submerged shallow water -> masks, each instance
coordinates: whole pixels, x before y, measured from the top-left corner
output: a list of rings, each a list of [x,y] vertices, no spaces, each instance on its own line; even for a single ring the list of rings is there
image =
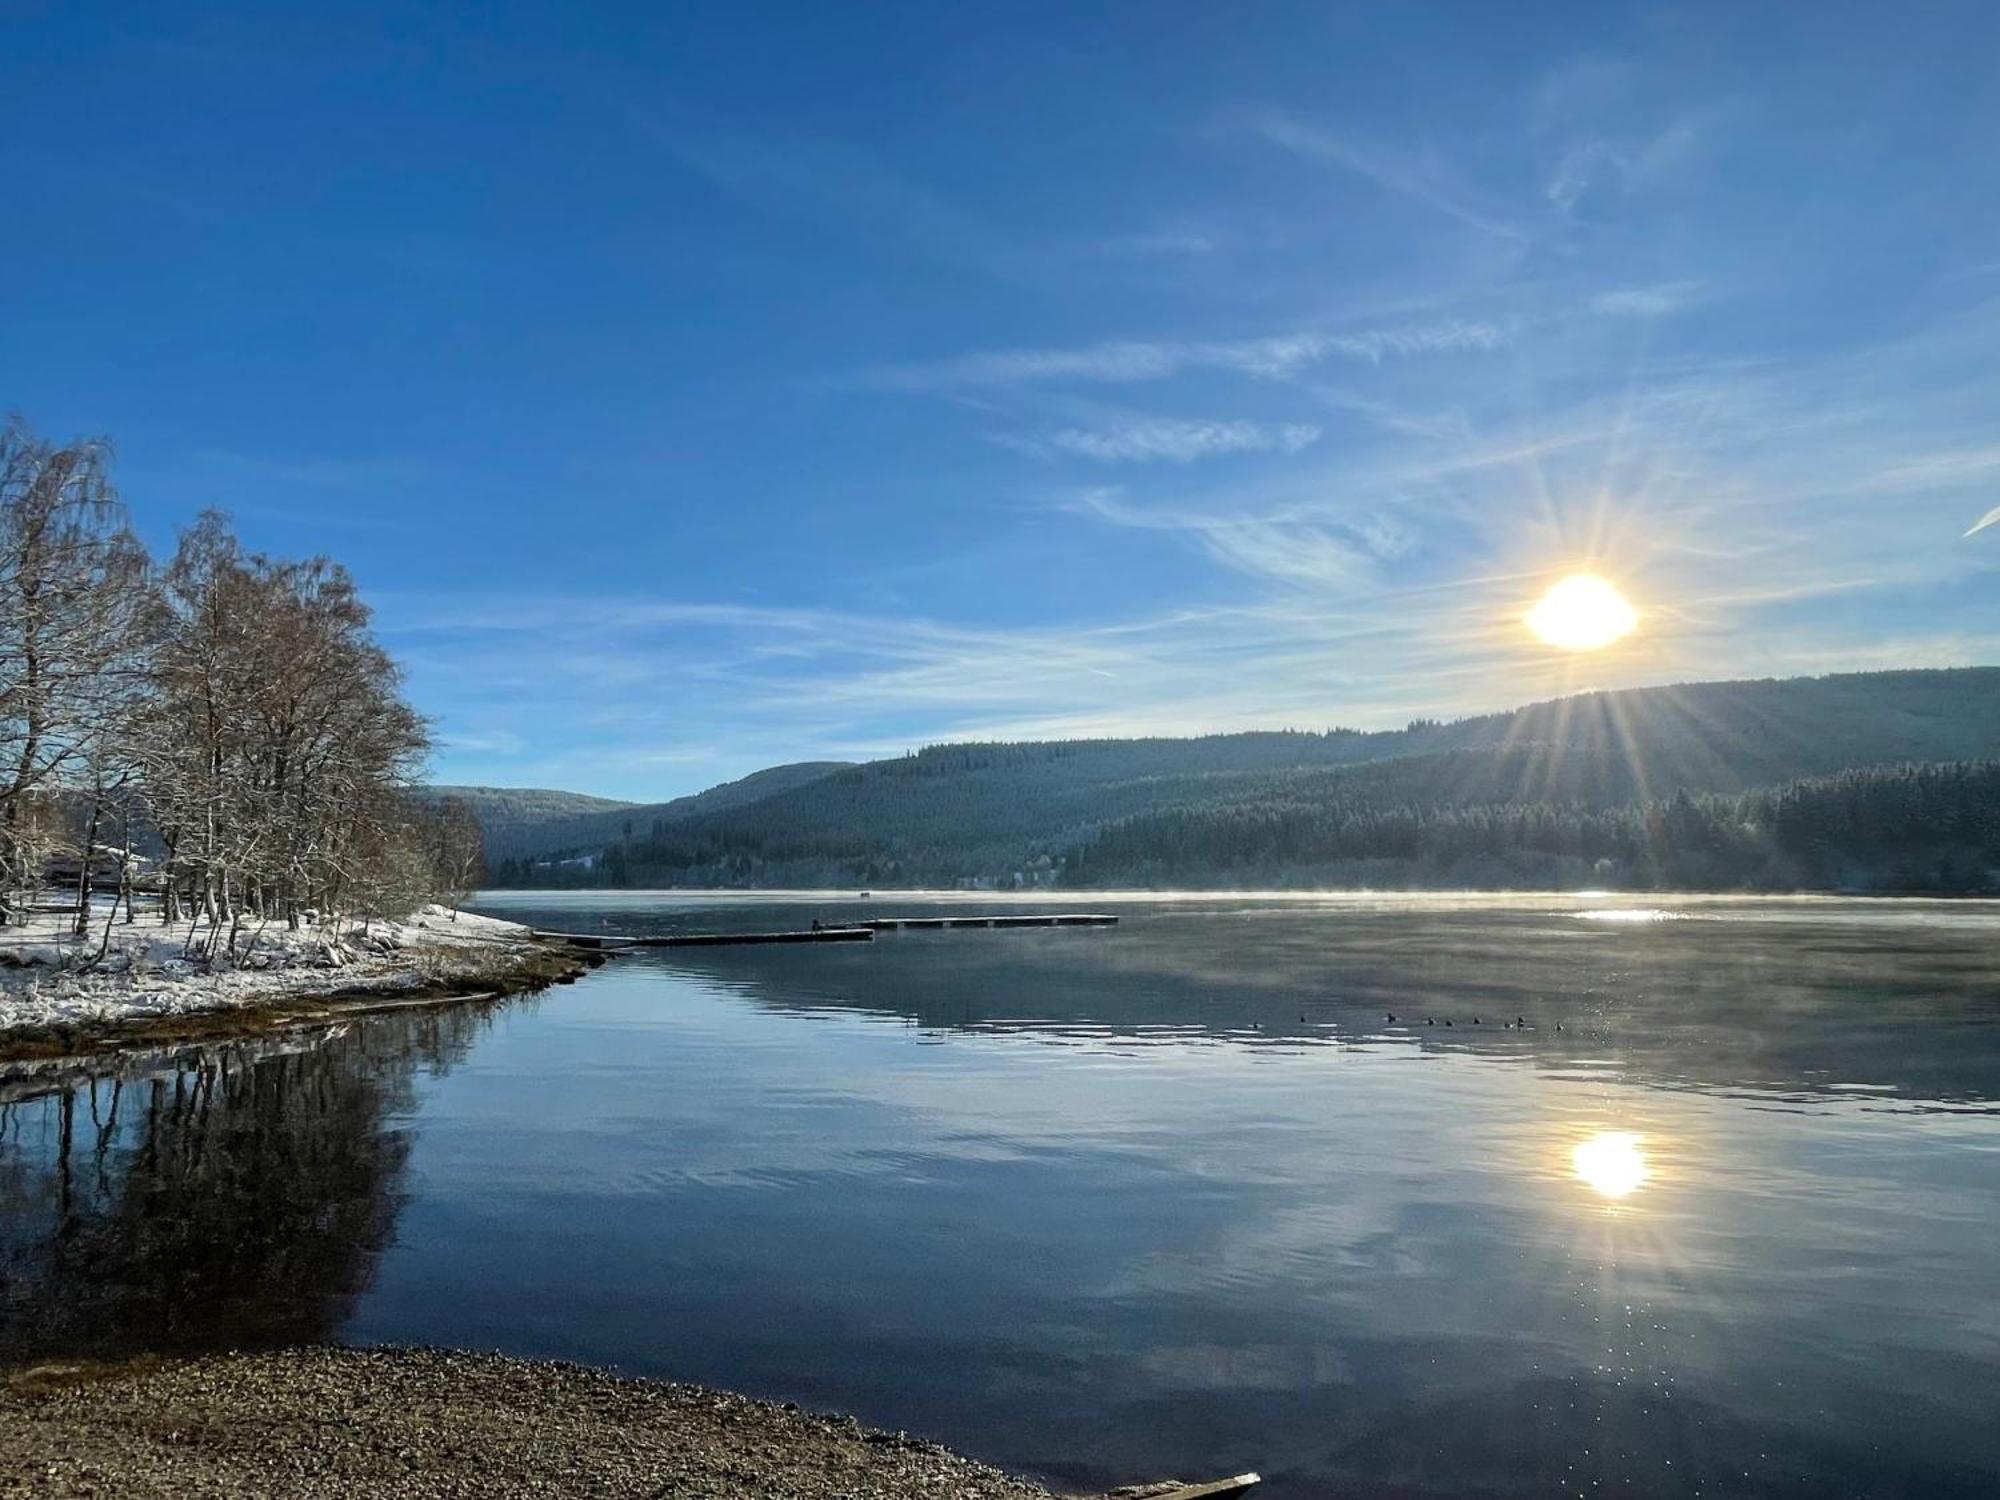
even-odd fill
[[[888,933],[869,945],[651,950],[530,1002],[370,1016],[327,1031],[59,1069],[0,1068],[0,1359],[315,1338],[464,1345],[597,1362],[851,1411],[1076,1488],[1259,1468],[1270,1495],[1990,1495],[2000,1461],[2000,905],[1488,896],[1290,900],[1208,896],[1118,903],[1118,928]],[[568,930],[776,929],[852,915],[1002,908],[1000,897],[846,899],[508,893],[481,909]],[[1102,896],[1004,906],[1103,907]]]

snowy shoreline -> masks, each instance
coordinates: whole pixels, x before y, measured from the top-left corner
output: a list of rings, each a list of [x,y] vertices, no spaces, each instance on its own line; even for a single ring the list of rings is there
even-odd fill
[[[168,928],[152,917],[112,922],[102,958],[91,962],[105,942],[105,911],[94,914],[90,936],[74,937],[69,914],[38,914],[0,931],[0,1049],[35,1035],[95,1032],[255,1011],[288,1002],[353,1000],[517,988],[558,978],[581,967],[573,960],[551,961],[556,951],[521,924],[428,905],[402,921],[343,922],[337,931],[311,926],[293,931],[280,922],[241,932],[235,956],[202,961],[186,957],[187,928]]]

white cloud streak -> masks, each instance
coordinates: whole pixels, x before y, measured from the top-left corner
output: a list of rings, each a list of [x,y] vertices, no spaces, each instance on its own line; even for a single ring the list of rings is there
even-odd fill
[[[1314,424],[1262,423],[1244,420],[1184,420],[1153,417],[1107,428],[1070,427],[1028,440],[1002,439],[1010,445],[1041,454],[1060,452],[1108,464],[1159,461],[1187,464],[1203,458],[1231,454],[1297,454],[1318,441],[1323,430]]]
[[[1691,279],[1609,290],[1596,295],[1591,302],[1592,310],[1601,315],[1613,317],[1653,318],[1667,316],[1686,310],[1700,300],[1702,284]]]
[[[1488,353],[1507,343],[1505,330],[1487,321],[1450,319],[1426,324],[1346,333],[1300,332],[1240,341],[1114,341],[1072,348],[1027,348],[974,351],[938,360],[880,366],[855,376],[851,383],[862,388],[914,392],[1066,382],[1115,384],[1162,380],[1194,369],[1219,369],[1265,380],[1285,380],[1335,355],[1377,363],[1394,356]]]
[[[1277,112],[1262,112],[1251,117],[1248,128],[1261,138],[1301,158],[1340,167],[1390,193],[1412,201],[1497,238],[1516,241],[1527,239],[1527,231],[1454,177],[1440,161],[1362,143]]]

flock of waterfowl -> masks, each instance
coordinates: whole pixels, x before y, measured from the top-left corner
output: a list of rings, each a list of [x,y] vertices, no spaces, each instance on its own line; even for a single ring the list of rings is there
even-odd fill
[[[1503,1029],[1524,1031],[1531,1029],[1524,1017],[1517,1016],[1513,1021],[1502,1021]],[[1443,1026],[1449,1028],[1455,1025],[1454,1019],[1446,1018],[1441,1022],[1428,1016],[1423,1023],[1427,1026]],[[1399,1018],[1393,1013],[1385,1013],[1385,1023],[1392,1025],[1398,1024]],[[1468,1024],[1473,1025],[1483,1025],[1483,1018],[1475,1015]],[[1309,1018],[1304,1012],[1297,1017],[1300,1023],[1309,1025]],[[1252,1029],[1261,1030],[1263,1022],[1251,1022]],[[1553,1029],[1557,1032],[1563,1031],[1563,1025],[1557,1022]],[[1402,1024],[1414,1025],[1414,1021]]]

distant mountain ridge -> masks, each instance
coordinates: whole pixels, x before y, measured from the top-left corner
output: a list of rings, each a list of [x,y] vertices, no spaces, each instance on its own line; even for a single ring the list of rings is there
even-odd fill
[[[797,762],[768,768],[700,792],[662,803],[637,803],[568,792],[471,786],[432,785],[422,789],[423,795],[465,799],[481,822],[489,863],[573,852],[588,852],[623,838],[627,824],[646,831],[655,823],[728,810],[796,787],[853,764],[841,761]]]
[[[1447,723],[1419,722],[1401,731],[1258,732],[1191,738],[940,745],[888,761],[779,767],[673,803],[584,814],[490,847],[501,878],[532,883],[539,873],[520,864],[563,852],[614,849],[616,867],[602,878],[690,884],[925,884],[1045,873],[1088,849],[1103,829],[1162,813],[1225,809],[1250,827],[1264,808],[1351,808],[1517,806],[1599,810],[1663,801],[1677,793],[1732,794],[1802,778],[1903,763],[1975,761],[2000,757],[2000,668],[1967,668],[1711,683],[1590,693]]]
[[[535,788],[503,788],[473,785],[431,784],[416,788],[416,796],[426,800],[456,799],[468,805],[481,825],[488,860],[514,856],[536,845],[539,832],[547,832],[561,840],[570,836],[587,837],[590,816],[611,813],[633,804],[573,792]]]

